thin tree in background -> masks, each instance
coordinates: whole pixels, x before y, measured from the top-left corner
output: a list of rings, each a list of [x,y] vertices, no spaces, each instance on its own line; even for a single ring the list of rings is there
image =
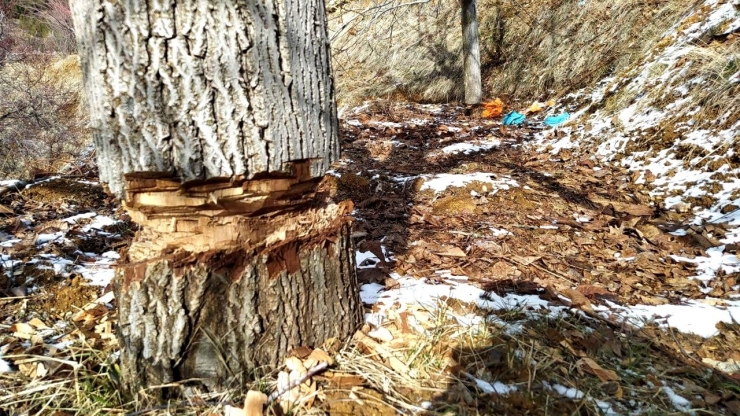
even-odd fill
[[[465,97],[465,103],[469,105],[481,104],[482,98],[482,93],[479,42],[479,35],[476,0],[461,0],[461,16],[463,40],[463,57]]]

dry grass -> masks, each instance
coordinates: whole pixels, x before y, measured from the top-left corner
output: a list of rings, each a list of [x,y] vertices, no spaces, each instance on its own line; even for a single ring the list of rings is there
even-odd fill
[[[549,0],[521,1],[507,0],[482,0],[478,2],[481,43],[481,56],[484,79],[484,95],[491,97],[504,95],[513,98],[536,99],[556,96],[586,86],[632,65],[657,43],[659,36],[686,12],[692,1],[650,1],[624,0],[612,2]],[[351,104],[369,98],[389,98],[402,97],[409,100],[442,102],[459,100],[462,95],[460,33],[458,3],[435,0],[415,2],[373,0],[344,2],[330,16],[334,68],[338,77],[338,96],[341,104]]]
[[[472,304],[447,299],[426,307],[409,305],[404,311],[386,310],[383,325],[394,339],[379,342],[401,363],[395,367],[384,357],[367,349],[367,345],[351,342],[338,351],[329,377],[319,377],[318,401],[312,406],[296,407],[290,415],[354,414],[363,415],[425,414],[463,415],[490,414],[570,414],[599,415],[609,406],[619,413],[673,414],[678,412],[664,388],[694,399],[692,406],[702,406],[701,414],[717,414],[722,408],[702,402],[717,396],[736,394],[737,385],[701,368],[687,366],[680,360],[666,346],[666,339],[677,339],[646,323],[646,330],[614,326],[574,310],[551,311],[516,305],[499,305],[496,310],[483,310]],[[24,371],[0,375],[0,407],[16,414],[101,415],[105,414],[150,415],[223,415],[227,404],[240,406],[244,399],[243,393],[232,391],[207,394],[183,385],[173,384],[151,388],[179,389],[182,399],[165,403],[154,401],[147,391],[141,391],[134,399],[122,395],[113,345],[102,349],[83,342],[54,354],[29,353],[4,357],[34,368],[42,364],[48,373],[30,376],[28,366]],[[276,371],[258,377],[247,388],[270,393],[276,387]],[[583,365],[585,357],[619,377],[617,381],[603,382]],[[357,377],[361,383],[343,387],[331,384],[340,375]],[[476,324],[460,325],[460,316],[482,316]],[[488,394],[480,383],[511,390]],[[276,407],[266,409],[266,415],[279,414]]]
[[[109,353],[87,347],[71,347],[64,352],[65,356],[55,358],[41,355],[7,356],[6,358],[25,361],[29,366],[41,366],[51,374],[47,377],[29,378],[20,372],[4,374],[0,374],[0,407],[7,410],[30,414],[53,414],[58,411],[76,415],[121,414],[125,413],[123,406],[124,401],[119,388],[117,366],[114,359],[110,359]]]
[[[73,164],[80,159],[90,140],[82,91],[82,79],[76,54],[61,58],[51,55],[26,56],[21,62],[7,63],[0,67],[0,96],[4,97],[0,103],[0,177],[27,177],[39,172],[55,172],[66,165]]]
[[[740,42],[726,42],[694,47],[688,52],[687,57],[691,62],[691,70],[688,75],[695,79],[701,80],[701,83],[687,83],[692,103],[685,111],[695,108],[700,107],[699,117],[711,120],[717,120],[719,125],[731,123],[737,120],[740,113],[740,83],[731,81],[730,77],[740,70]]]

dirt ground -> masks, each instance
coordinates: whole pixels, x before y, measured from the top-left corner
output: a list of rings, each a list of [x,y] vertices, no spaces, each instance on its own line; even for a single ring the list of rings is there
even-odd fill
[[[466,276],[479,287],[502,296],[509,294],[536,294],[556,305],[570,306],[592,316],[594,306],[683,304],[711,296],[716,306],[738,294],[738,275],[722,273],[703,288],[692,264],[673,260],[671,254],[689,257],[704,255],[707,248],[716,246],[725,229],[723,225],[689,226],[689,215],[663,209],[649,198],[650,183],[636,185],[629,171],[596,165],[586,148],[576,157],[567,149],[554,155],[527,147],[538,127],[508,127],[467,114],[464,108],[387,105],[371,106],[349,117],[342,131],[343,161],[335,179],[338,199],[348,198],[356,202],[357,232],[363,236],[357,247],[377,255],[380,261],[375,268],[360,269],[359,279],[394,287],[390,272],[433,280],[437,270],[449,270],[452,275]],[[692,405],[721,412],[738,412],[737,395],[717,387],[726,382],[736,383],[737,377],[708,370],[705,359],[724,361],[740,357],[736,338],[740,324],[720,324],[720,334],[709,339],[648,324],[637,332],[608,319],[588,323],[576,317],[562,325],[530,321],[524,325],[532,330],[515,340],[535,342],[556,355],[574,358],[592,356],[625,367],[646,364],[662,369],[655,374],[678,374],[707,395]],[[453,409],[460,414],[486,414],[574,414],[593,411],[545,391],[530,390],[524,395],[490,396],[484,401],[452,399],[468,405]],[[485,173],[506,187],[475,181],[438,192],[424,187],[433,175]],[[487,379],[523,383],[532,373],[493,366]],[[461,142],[478,144],[479,151],[447,153],[442,150]],[[646,386],[645,374],[621,380],[632,392]],[[557,371],[578,377],[573,361]],[[514,322],[522,319],[506,311],[492,312]],[[683,236],[670,234],[681,227],[690,231]],[[638,347],[647,351],[639,359],[632,353]],[[460,396],[453,387],[443,397]],[[392,259],[382,252],[381,245],[392,252]],[[599,387],[609,397],[609,383]],[[513,341],[504,337],[499,340],[505,346]],[[736,247],[727,247],[727,252],[735,253]],[[507,356],[506,348],[498,355]]]
[[[587,151],[552,154],[527,146],[538,127],[511,128],[468,114],[464,108],[381,103],[349,116],[341,128],[342,159],[326,179],[336,200],[351,199],[355,205],[355,240],[358,250],[376,255],[378,262],[358,265],[360,283],[378,283],[390,290],[399,285],[392,276],[410,276],[430,284],[451,285],[437,272],[445,270],[485,290],[488,296],[534,295],[569,312],[555,317],[547,310],[515,306],[483,311],[477,304],[442,298],[443,307],[457,316],[474,313],[520,329],[514,334],[494,325],[484,331],[461,338],[458,325],[443,314],[421,309],[402,311],[387,321],[391,340],[381,343],[391,354],[383,357],[362,342],[351,342],[337,352],[337,363],[328,373],[317,376],[318,401],[296,414],[452,414],[550,415],[554,414],[679,413],[667,390],[690,399],[678,409],[698,409],[707,414],[740,414],[740,390],[737,374],[719,373],[705,362],[740,359],[740,324],[721,324],[719,335],[706,338],[659,327],[659,319],[636,328],[594,310],[615,305],[678,304],[711,296],[716,307],[737,294],[738,275],[719,275],[703,288],[691,263],[675,261],[670,255],[703,256],[724,231],[724,225],[690,226],[689,216],[650,203],[649,184],[635,185],[630,172],[596,164]],[[66,383],[83,373],[87,397],[71,389],[57,399],[61,414],[89,414],[99,407],[118,415],[146,405],[125,401],[116,386],[116,367],[110,358],[116,349],[114,304],[90,304],[111,289],[89,285],[78,272],[59,273],[52,260],[72,265],[88,264],[102,253],[125,249],[136,229],[113,199],[84,177],[49,180],[22,191],[1,196],[0,204],[13,211],[0,217],[0,237],[21,240],[0,252],[4,256],[0,303],[0,346],[5,357],[15,357],[20,371],[0,378],[16,409],[43,409],[49,397],[22,396],[30,383]],[[83,230],[88,218],[73,224],[60,220],[93,211],[119,219],[116,224],[92,232]],[[435,177],[468,174],[480,179],[435,191]],[[170,414],[203,414],[208,405],[195,401]],[[480,385],[480,380],[518,388],[492,394]],[[66,238],[39,245],[39,238],[64,231]],[[40,319],[25,335],[16,324],[34,318]],[[57,349],[58,343],[80,343],[87,349]],[[424,324],[422,332],[410,329],[411,315]],[[51,367],[40,356],[52,357],[65,364]],[[680,228],[690,230],[683,236],[670,234]],[[274,381],[258,380],[255,385],[264,387]],[[55,327],[45,332],[39,322]],[[233,396],[231,403],[240,403],[242,396]],[[466,142],[459,153],[449,151]],[[393,367],[394,356],[404,364]],[[366,304],[368,314],[378,306]]]

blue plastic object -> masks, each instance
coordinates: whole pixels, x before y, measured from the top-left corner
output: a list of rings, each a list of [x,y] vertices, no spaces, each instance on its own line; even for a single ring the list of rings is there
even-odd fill
[[[568,120],[570,114],[566,112],[561,114],[548,116],[544,119],[544,124],[548,125],[549,126],[556,126]]]
[[[517,111],[512,111],[504,116],[503,123],[505,125],[517,125],[517,126],[521,124],[525,121],[526,117],[524,114],[516,112]]]

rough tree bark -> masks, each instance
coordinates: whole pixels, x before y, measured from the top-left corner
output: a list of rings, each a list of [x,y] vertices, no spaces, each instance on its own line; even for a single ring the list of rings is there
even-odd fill
[[[334,204],[319,187],[321,175],[339,155],[336,114],[323,0],[177,0],[73,0],[72,7],[101,178],[141,227],[116,276],[123,381],[130,390],[185,380],[196,380],[210,390],[242,386],[259,366],[277,366],[292,346],[319,345],[329,337],[349,337],[362,320],[348,220],[351,203]]]
[[[480,104],[482,100],[482,93],[479,44],[479,33],[476,0],[461,0],[461,13],[463,48],[463,57],[465,97],[465,103],[471,105]]]

